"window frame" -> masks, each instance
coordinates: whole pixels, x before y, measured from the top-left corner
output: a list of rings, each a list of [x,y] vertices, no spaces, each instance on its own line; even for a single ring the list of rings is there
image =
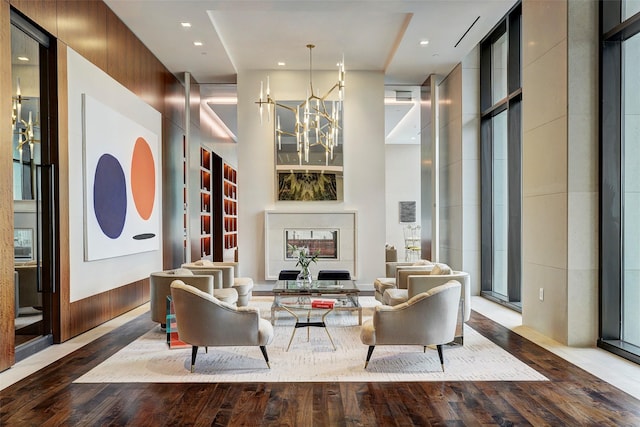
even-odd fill
[[[481,193],[481,252],[480,256],[481,272],[481,295],[487,298],[503,304],[517,311],[521,311],[522,255],[522,232],[521,228],[522,200],[522,117],[521,58],[522,9],[521,3],[517,3],[480,43],[480,99],[481,121],[480,129],[481,137],[480,157]],[[492,121],[494,116],[507,110],[508,226],[507,297],[493,292],[493,230],[493,196],[492,192],[493,160],[493,142]],[[507,55],[507,97],[494,103],[492,99],[492,44],[507,33],[508,46]]]
[[[599,152],[600,156],[599,241],[599,280],[600,284],[599,331],[597,346],[636,363],[640,363],[640,348],[622,340],[623,320],[623,278],[624,188],[624,144],[623,131],[624,71],[622,42],[635,36],[640,37],[640,12],[622,21],[622,0],[600,1],[600,70],[599,98],[601,107],[600,114],[600,131]]]

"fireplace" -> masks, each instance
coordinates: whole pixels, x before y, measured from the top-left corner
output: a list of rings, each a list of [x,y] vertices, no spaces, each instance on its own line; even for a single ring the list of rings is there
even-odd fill
[[[276,280],[280,270],[300,268],[295,266],[297,260],[294,255],[291,246],[308,248],[310,253],[318,253],[318,262],[311,265],[312,276],[316,276],[318,270],[327,269],[334,270],[349,270],[353,278],[357,278],[356,259],[356,236],[357,216],[355,211],[329,212],[293,212],[265,211],[265,280]]]
[[[285,232],[285,245],[286,259],[290,260],[296,257],[294,248],[307,248],[309,253],[317,255],[318,258],[333,259],[338,259],[338,236],[339,230],[335,229],[287,229]]]

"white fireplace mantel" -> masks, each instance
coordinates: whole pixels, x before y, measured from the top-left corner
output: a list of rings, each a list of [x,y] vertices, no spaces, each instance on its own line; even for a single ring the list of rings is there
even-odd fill
[[[314,278],[319,270],[348,270],[354,279],[357,278],[357,211],[325,212],[292,212],[267,210],[264,218],[265,236],[265,280],[276,280],[280,271],[286,269],[297,269],[295,260],[286,259],[286,250],[285,231],[291,229],[327,229],[338,230],[338,259],[318,259],[317,263],[311,265],[311,271]]]

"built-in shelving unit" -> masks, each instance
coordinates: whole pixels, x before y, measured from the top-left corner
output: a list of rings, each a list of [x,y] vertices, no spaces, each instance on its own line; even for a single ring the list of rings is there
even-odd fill
[[[214,175],[214,192],[216,205],[214,208],[214,249],[213,253],[214,261],[237,261],[238,237],[237,239],[238,225],[238,196],[237,173],[236,169],[218,156],[213,153]]]
[[[202,259],[212,259],[213,252],[212,245],[214,235],[212,233],[212,153],[205,148],[201,147],[200,150],[200,255]]]
[[[237,210],[238,206],[237,197],[237,171],[228,164],[223,162],[223,193],[224,215],[223,219],[224,245],[225,252],[228,253],[237,249]]]

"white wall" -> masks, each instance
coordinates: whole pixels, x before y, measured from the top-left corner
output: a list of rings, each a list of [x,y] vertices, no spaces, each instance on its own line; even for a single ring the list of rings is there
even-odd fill
[[[162,139],[161,115],[143,101],[91,63],[72,50],[68,48],[69,140],[69,205],[70,227],[69,231],[70,259],[70,302],[76,301],[148,277],[150,272],[162,270],[162,256],[161,249],[140,253],[88,262],[84,261],[83,198],[83,155],[81,94],[86,93],[124,115],[130,117],[135,117],[135,121],[158,135],[158,144]],[[161,170],[162,158],[157,158],[156,181],[158,187],[156,210],[162,206]],[[159,229],[160,241],[162,241],[161,227]]]
[[[250,71],[238,73],[238,139],[239,223],[238,227],[240,275],[254,278],[255,283],[265,283],[264,226],[264,210],[332,212],[354,210],[358,212],[357,264],[359,283],[372,283],[375,278],[384,274],[385,214],[385,194],[384,95],[384,78],[381,72],[369,72],[347,71],[344,110],[344,201],[330,202],[276,202],[273,132],[273,122],[261,124],[256,104],[260,83],[269,74],[272,94],[275,98],[284,100],[303,99],[308,85],[308,72],[264,71]],[[321,94],[333,85],[337,72],[314,72],[314,89]]]
[[[400,223],[399,212],[399,201],[416,201],[416,223],[420,224],[421,214],[420,156],[420,144],[387,144],[385,148],[385,168],[386,226],[386,243],[393,245],[398,249],[398,260],[404,260],[404,228],[406,224]]]

